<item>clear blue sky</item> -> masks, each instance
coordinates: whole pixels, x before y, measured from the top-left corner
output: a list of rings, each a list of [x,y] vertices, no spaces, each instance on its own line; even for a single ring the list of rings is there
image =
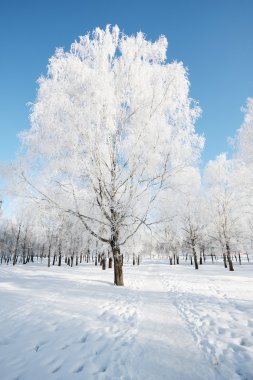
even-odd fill
[[[15,158],[15,153],[19,144],[16,136],[18,132],[29,127],[27,103],[35,100],[37,86],[36,81],[39,76],[46,73],[46,67],[49,57],[53,55],[56,47],[63,47],[68,50],[72,41],[98,26],[103,27],[107,24],[118,24],[121,30],[128,34],[135,33],[140,30],[146,33],[148,39],[156,40],[161,33],[169,39],[168,60],[182,60],[189,70],[191,85],[191,96],[199,101],[203,114],[197,125],[197,131],[204,134],[206,138],[206,147],[202,157],[204,162],[215,157],[220,152],[228,150],[227,137],[235,134],[243,119],[240,109],[245,103],[247,97],[253,97],[253,0],[98,0],[94,1],[76,0],[0,0],[0,43],[1,47],[0,78],[0,161],[9,161]]]

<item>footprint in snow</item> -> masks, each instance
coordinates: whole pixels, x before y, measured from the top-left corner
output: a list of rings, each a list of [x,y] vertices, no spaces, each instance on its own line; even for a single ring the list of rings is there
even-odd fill
[[[230,348],[235,352],[245,351],[245,348],[243,346],[234,344],[231,344],[227,346]]]
[[[227,332],[227,329],[222,327],[223,328],[219,328],[218,330],[218,334],[220,335],[224,335],[227,334],[228,330]]]
[[[55,373],[59,371],[61,368],[61,366],[57,366],[51,373]]]
[[[84,365],[82,364],[78,366],[73,372],[75,373],[79,373],[83,371],[84,367]]]
[[[87,341],[88,335],[89,334],[84,335],[79,341],[79,343],[85,343]]]
[[[48,343],[47,339],[46,341],[40,341],[34,348],[34,349],[37,353],[41,348],[43,346]]]
[[[242,338],[240,342],[240,345],[243,346],[248,347],[252,347],[253,345],[253,344],[250,340],[246,338]]]
[[[35,351],[38,352],[40,348],[39,344],[38,346],[37,344],[34,348]]]

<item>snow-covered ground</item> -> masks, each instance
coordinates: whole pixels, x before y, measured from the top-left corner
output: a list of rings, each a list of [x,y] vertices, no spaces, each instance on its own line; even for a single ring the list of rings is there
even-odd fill
[[[113,276],[111,268],[103,272],[101,268],[86,264],[78,267],[52,267],[48,269],[44,264],[32,264],[12,266],[0,265],[0,380],[76,379],[121,380],[204,380],[220,379],[224,380],[253,379],[253,268],[252,264],[237,265],[233,273],[225,270],[220,263],[203,265],[198,272],[188,265],[170,266],[165,262],[146,261],[139,266],[124,265],[125,287],[116,287],[112,285]]]

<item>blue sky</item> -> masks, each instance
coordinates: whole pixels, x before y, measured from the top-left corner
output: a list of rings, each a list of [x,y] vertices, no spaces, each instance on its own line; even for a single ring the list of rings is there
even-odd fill
[[[222,151],[228,151],[227,136],[233,136],[244,119],[240,109],[245,103],[247,97],[253,97],[253,0],[106,0],[87,1],[81,0],[0,0],[0,42],[1,46],[0,93],[0,161],[9,161],[14,159],[19,143],[16,136],[19,131],[29,128],[28,110],[27,103],[35,101],[37,85],[36,81],[41,74],[45,74],[48,60],[54,53],[56,47],[63,47],[68,50],[72,41],[98,26],[103,27],[107,24],[118,24],[121,30],[128,34],[135,33],[140,30],[146,33],[148,39],[155,40],[162,34],[169,39],[168,61],[176,60],[181,61],[188,67],[191,86],[191,97],[199,101],[203,114],[196,126],[199,133],[205,133],[206,145],[203,155],[203,163],[213,158]]]

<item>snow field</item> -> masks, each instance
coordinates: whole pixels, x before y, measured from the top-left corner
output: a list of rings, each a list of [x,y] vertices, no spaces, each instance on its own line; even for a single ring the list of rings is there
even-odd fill
[[[187,325],[195,341],[205,354],[212,362],[216,366],[217,376],[218,379],[253,379],[253,286],[252,265],[243,267],[236,267],[237,273],[226,271],[216,270],[215,266],[208,266],[196,273],[194,278],[189,268],[184,267],[184,273],[176,273],[171,277],[167,278],[167,273],[162,274],[162,280],[166,287],[170,298],[177,308],[180,315]]]
[[[0,380],[67,379],[130,380],[199,380],[226,380],[253,380],[253,278],[251,265],[236,266],[234,273],[227,271],[218,263],[211,265],[203,265],[198,272],[188,265],[170,266],[165,262],[146,261],[140,266],[124,265],[125,287],[116,287],[112,285],[113,274],[111,270],[101,271],[101,268],[88,265],[76,267],[47,267],[41,264],[9,266],[0,265]]]

